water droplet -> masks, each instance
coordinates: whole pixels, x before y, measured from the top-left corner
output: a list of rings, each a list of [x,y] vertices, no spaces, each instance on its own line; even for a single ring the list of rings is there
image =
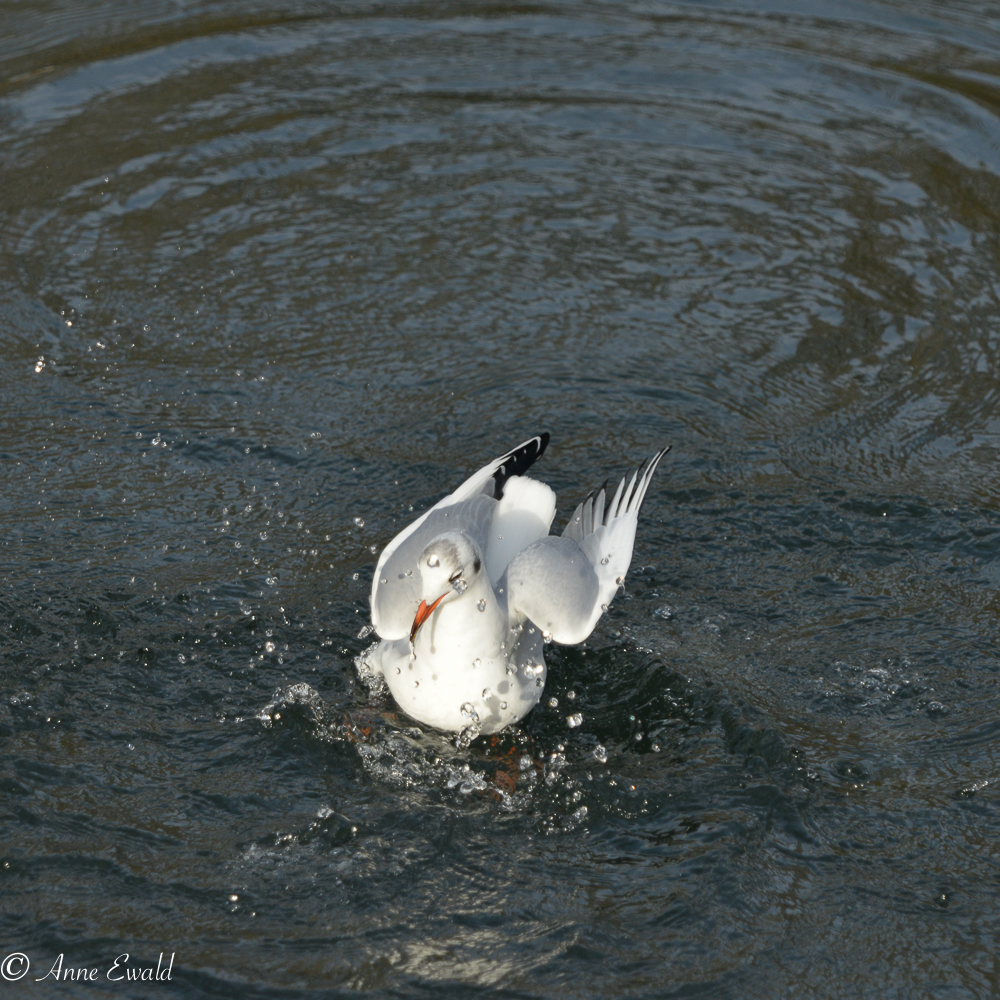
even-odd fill
[[[482,698],[485,702],[489,700],[494,696],[490,688],[487,687],[482,690]]]
[[[383,577],[382,579],[381,577],[380,583],[383,585],[387,584],[387,578]]]
[[[428,567],[437,567],[439,564],[439,559],[437,555],[433,554],[428,557],[427,562]]]
[[[606,750],[602,745],[598,744],[594,749],[593,754],[594,758],[601,763],[606,763],[608,758]]]
[[[507,709],[507,702],[503,701],[501,701],[499,705],[500,710],[502,711]]]
[[[566,698],[571,701],[574,701],[576,697],[576,694],[574,690],[568,690],[566,693]]]
[[[476,658],[473,662],[473,668],[475,668],[481,666],[481,662],[482,662],[480,658]]]
[[[357,572],[356,572],[352,574],[352,580],[356,581],[359,580],[360,576],[361,575]]]
[[[498,535],[498,540],[502,540],[503,539],[503,535]]]
[[[604,603],[601,606],[602,612],[607,612],[609,607],[608,604]]]
[[[517,667],[512,663],[508,663],[506,667],[506,672],[508,676],[516,675],[517,671]]]
[[[610,556],[605,556],[601,561],[601,565],[607,565],[610,561]]]
[[[477,607],[480,612],[484,612],[486,608],[486,603],[485,599],[480,599],[477,604]]]
[[[402,668],[398,667],[396,669],[396,673],[398,676],[401,672],[401,669]]]
[[[624,577],[623,575],[616,578],[616,585],[618,586],[622,586],[624,582]]]
[[[523,755],[519,761],[519,769],[522,771],[526,771],[532,767],[532,758],[527,755]]]
[[[550,643],[553,639],[552,632],[547,632],[543,630],[542,633],[543,642]]]
[[[473,723],[478,723],[479,719],[478,714],[471,702],[464,702],[460,708],[461,714],[471,719]]]
[[[551,697],[548,702],[548,706],[550,709],[554,709],[558,708],[558,699],[555,697]]]
[[[417,688],[419,687],[419,680],[414,680],[414,687]]]
[[[412,575],[412,570],[407,570],[405,573],[405,577],[411,577]]]
[[[583,719],[582,714],[578,713],[575,713],[566,717],[566,723],[569,728],[575,728],[582,725]]]
[[[186,658],[184,654],[178,654],[178,662],[182,664],[186,662]]]
[[[365,522],[363,518],[359,517],[354,517],[354,523],[357,527],[361,528],[365,526]]]

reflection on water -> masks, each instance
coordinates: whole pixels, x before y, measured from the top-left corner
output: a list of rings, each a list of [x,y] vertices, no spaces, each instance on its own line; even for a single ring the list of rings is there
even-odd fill
[[[188,995],[243,995],[251,982],[300,993],[336,988],[407,995],[506,988],[525,995],[801,997],[913,995],[988,996],[995,979],[996,649],[1000,170],[1000,20],[990,3],[515,4],[126,4],[69,1],[0,11],[0,496],[0,796],[4,946],[47,968],[60,951],[75,965],[176,950],[173,978]],[[464,748],[412,724],[360,683],[352,663],[369,643],[367,595],[376,554],[400,526],[499,450],[544,428],[554,436],[543,470],[568,514],[580,485],[672,441],[673,457],[647,501],[627,588],[585,647],[553,651],[545,699],[518,730]]]

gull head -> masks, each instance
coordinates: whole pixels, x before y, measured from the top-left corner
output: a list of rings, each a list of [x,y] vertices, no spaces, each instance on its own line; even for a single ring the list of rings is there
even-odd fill
[[[421,582],[421,601],[411,628],[410,639],[412,644],[418,630],[442,601],[458,599],[465,593],[469,586],[483,571],[483,557],[476,543],[462,532],[453,531],[442,534],[431,540],[420,555],[418,565]]]

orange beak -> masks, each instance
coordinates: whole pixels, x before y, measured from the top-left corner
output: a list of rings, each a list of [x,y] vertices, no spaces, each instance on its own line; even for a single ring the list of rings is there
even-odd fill
[[[416,613],[410,632],[410,643],[412,644],[416,634],[419,629],[440,603],[450,592],[441,595],[429,607],[424,599],[422,600]]]

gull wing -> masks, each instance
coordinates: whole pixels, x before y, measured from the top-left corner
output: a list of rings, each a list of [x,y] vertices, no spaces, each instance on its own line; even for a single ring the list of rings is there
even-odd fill
[[[417,561],[424,547],[437,535],[450,530],[463,531],[475,540],[485,554],[489,544],[494,513],[503,499],[505,486],[512,477],[519,477],[545,452],[550,434],[544,433],[524,442],[482,468],[398,534],[384,549],[376,566],[370,599],[373,626],[380,637],[391,640],[402,638],[408,634],[421,598]]]
[[[578,506],[562,536],[541,538],[529,545],[512,560],[507,570],[507,594],[512,617],[528,619],[559,643],[572,644],[581,642],[587,638],[623,581],[631,562],[639,510],[656,468],[669,448],[665,448],[621,481],[610,503],[606,504],[606,487],[591,494]]]
[[[533,541],[547,536],[555,513],[556,495],[548,485],[526,477],[516,476],[509,479],[504,488],[504,493],[493,514],[488,543],[484,550],[486,569],[491,582],[495,586],[513,558]]]

